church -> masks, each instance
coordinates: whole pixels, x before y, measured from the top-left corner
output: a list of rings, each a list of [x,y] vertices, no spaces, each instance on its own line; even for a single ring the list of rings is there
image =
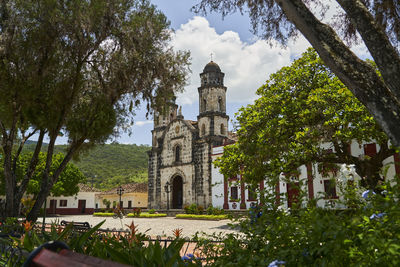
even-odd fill
[[[152,147],[149,152],[148,181],[148,209],[181,209],[185,206],[193,203],[207,207],[212,204],[212,148],[234,142],[228,129],[228,122],[229,118],[226,113],[226,95],[227,89],[224,85],[224,74],[216,63],[211,61],[204,68],[200,76],[202,85],[198,88],[199,100],[199,113],[197,117],[197,121],[185,120],[180,109],[174,102],[169,104],[161,111],[155,111],[154,118],[154,128],[152,132]]]
[[[241,176],[225,178],[211,163],[222,155],[225,146],[234,143],[236,138],[233,133],[228,131],[228,117],[226,113],[226,95],[227,89],[224,85],[224,74],[216,63],[211,61],[204,68],[200,76],[202,85],[198,88],[199,100],[199,113],[197,117],[197,121],[185,120],[180,109],[174,102],[167,103],[163,110],[154,113],[154,128],[152,132],[152,147],[149,152],[148,181],[148,209],[181,209],[185,206],[195,203],[205,208],[210,205],[228,210],[245,210],[258,203],[259,197],[257,190],[252,189],[245,184]],[[302,185],[302,191],[307,193],[306,199],[317,199],[317,205],[321,207],[327,207],[346,208],[335,202],[342,197],[341,187],[336,183],[332,184],[332,178],[339,179],[341,174],[334,172],[323,173],[319,170],[317,162],[298,167],[299,174],[295,177],[290,177],[290,183],[283,173],[279,182],[276,187],[267,189],[276,193],[277,200],[283,208],[290,208],[294,201],[298,199],[300,181],[305,181]],[[349,148],[352,156],[362,157],[366,155],[371,157],[380,150],[380,146],[374,143],[358,142],[354,140]],[[400,176],[400,154],[396,154],[384,160],[387,179],[393,179]],[[261,181],[258,187],[261,191],[268,188],[266,181]],[[326,149],[334,149],[330,143],[325,143]],[[359,180],[358,174],[354,174],[354,180]]]

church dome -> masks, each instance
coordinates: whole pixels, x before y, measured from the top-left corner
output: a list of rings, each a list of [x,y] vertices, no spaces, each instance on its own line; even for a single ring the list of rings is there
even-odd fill
[[[221,70],[219,66],[215,62],[211,61],[204,67],[203,72],[203,73],[212,72],[221,72]]]

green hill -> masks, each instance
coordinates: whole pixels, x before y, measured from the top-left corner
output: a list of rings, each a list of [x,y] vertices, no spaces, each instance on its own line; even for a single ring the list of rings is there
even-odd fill
[[[130,144],[129,145],[121,144],[107,144],[105,145],[100,145],[81,155],[79,161],[72,161],[84,174],[87,178],[87,183],[89,184],[93,183],[94,186],[100,189],[109,189],[120,184],[135,182],[143,182],[147,181],[147,175],[148,157],[146,151],[150,150],[150,146]],[[55,153],[61,152],[64,153],[66,149],[66,145],[57,145],[55,149]],[[25,151],[34,151],[35,144],[32,143],[25,146]],[[43,149],[45,152],[46,146],[45,144]]]

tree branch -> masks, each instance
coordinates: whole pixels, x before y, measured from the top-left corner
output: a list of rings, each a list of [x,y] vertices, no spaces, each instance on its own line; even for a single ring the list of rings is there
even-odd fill
[[[386,84],[397,98],[400,99],[400,57],[388,38],[381,26],[374,19],[372,15],[364,4],[359,0],[354,0],[350,1],[346,0],[337,0],[337,1],[348,15],[351,19],[351,23],[356,27],[379,69]]]
[[[22,181],[16,194],[16,198],[19,202],[26,190],[28,184],[36,168],[38,162],[39,154],[40,153],[43,142],[44,136],[46,132],[45,130],[40,130],[40,132],[38,140],[36,145],[35,150],[31,158],[30,163]]]
[[[19,146],[17,151],[14,157],[12,165],[14,167],[12,167],[14,174],[16,171],[16,167],[17,161],[24,146],[25,142],[37,132],[37,129],[34,130],[26,136],[25,137],[23,132],[22,135],[22,139]]]
[[[275,0],[280,6],[287,17],[302,33],[308,40],[316,50],[325,63],[330,67],[339,78],[367,108],[371,113],[396,146],[400,146],[400,122],[400,104],[377,74],[372,66],[361,60],[348,48],[343,43],[331,27],[319,21],[301,0]]]

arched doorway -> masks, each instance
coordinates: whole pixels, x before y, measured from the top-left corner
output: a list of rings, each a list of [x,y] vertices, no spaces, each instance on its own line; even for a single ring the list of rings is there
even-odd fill
[[[182,178],[181,176],[177,176],[173,179],[172,188],[172,208],[175,209],[182,209],[183,197],[183,183]]]

